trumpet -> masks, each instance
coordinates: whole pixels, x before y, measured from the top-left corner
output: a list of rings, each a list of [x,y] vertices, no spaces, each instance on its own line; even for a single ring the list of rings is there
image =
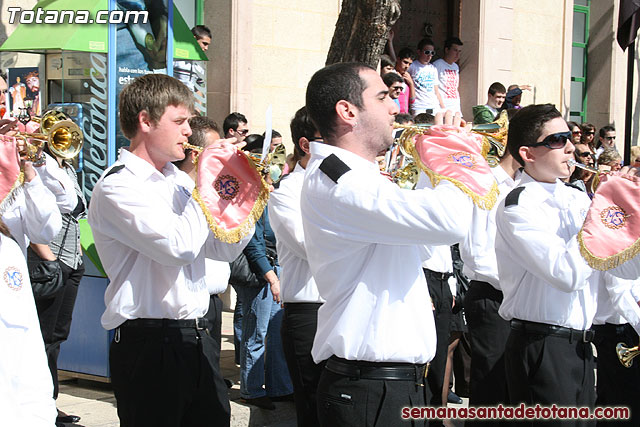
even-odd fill
[[[633,358],[635,358],[640,352],[639,345],[631,348],[626,347],[624,343],[618,343],[616,346],[616,352],[619,359],[622,365],[628,368],[632,366],[633,362]]]
[[[282,176],[286,162],[286,149],[284,144],[279,144],[272,153],[269,154],[264,161],[262,161],[259,154],[255,153],[245,153],[255,167],[257,171],[264,175],[268,175],[273,183],[278,182]],[[203,147],[197,146],[187,143],[183,143],[183,147],[185,150],[189,149],[201,154],[204,149]]]
[[[45,143],[54,156],[64,159],[71,159],[75,157],[82,148],[83,140],[83,134],[79,126],[70,120],[62,120],[56,122],[44,133],[16,132],[15,136],[24,140],[26,144],[26,149],[29,160],[38,163],[41,159],[41,153]],[[38,142],[35,144],[29,143],[28,139]]]
[[[64,120],[71,120],[69,116],[62,111],[54,110],[48,110],[40,117],[35,116],[30,118],[31,120],[40,124],[40,128],[42,133],[46,135],[50,132],[51,128],[57,123]]]
[[[572,166],[594,173],[591,183],[591,189],[592,193],[595,193],[600,183],[600,178],[602,175],[606,175],[610,173],[609,171],[604,171],[588,165],[578,162],[573,159],[569,159],[566,163],[570,166]]]

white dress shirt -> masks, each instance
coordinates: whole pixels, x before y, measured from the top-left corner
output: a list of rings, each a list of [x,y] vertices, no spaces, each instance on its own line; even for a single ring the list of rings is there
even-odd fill
[[[381,175],[377,165],[351,152],[325,144],[312,142],[310,146],[312,156],[306,170],[301,199],[301,208],[308,261],[320,294],[326,301],[319,309],[317,330],[312,351],[313,360],[319,362],[333,355],[351,360],[420,363],[429,362],[435,354],[436,338],[432,311],[425,308],[430,300],[427,284],[421,266],[422,245],[454,244],[465,236],[471,217],[471,200],[453,185],[444,181],[434,189],[403,190]],[[319,169],[323,160],[333,153],[351,169],[335,182]]]
[[[637,303],[640,301],[640,279],[632,280],[628,280],[617,278],[607,273],[601,273],[602,277],[598,291],[598,304],[593,323],[596,325],[601,325],[607,323],[617,325],[628,323],[640,334],[640,308]]]
[[[125,166],[114,174],[109,168],[95,186],[89,209],[89,221],[94,235],[96,247],[110,282],[105,293],[106,310],[102,317],[102,324],[105,329],[113,329],[128,319],[147,318],[190,319],[203,316],[208,309],[209,295],[205,278],[205,257],[232,262],[247,244],[253,231],[237,244],[226,244],[214,238],[198,203],[190,196],[191,190],[183,185],[191,180],[186,174],[169,163],[159,172],[150,164],[126,150],[122,150],[119,159],[113,167]]]
[[[325,302],[320,296],[307,261],[302,216],[300,208],[300,198],[304,179],[305,169],[298,163],[292,172],[280,181],[280,187],[272,192],[268,206],[270,225],[276,237],[276,245],[279,263],[281,267],[280,279],[281,287],[281,298],[284,303],[294,302],[319,303]]]
[[[577,236],[590,205],[590,200],[585,193],[565,185],[559,179],[554,183],[537,182],[524,172],[520,184],[525,189],[519,194],[518,203],[505,207],[505,200],[501,202],[496,215],[497,234],[495,239],[500,285],[505,296],[498,313],[507,320],[518,319],[549,324],[582,330],[590,327],[595,314],[599,276],[587,264],[580,253]]]
[[[3,220],[25,256],[29,243],[48,244],[59,232],[62,226],[62,218],[56,202],[56,197],[44,186],[39,174],[32,181],[24,183],[15,200],[2,216]]]
[[[0,340],[2,347],[0,354],[0,426],[50,427],[54,425],[57,413],[53,397],[53,384],[48,364],[25,259],[18,246],[12,239],[0,234]]]
[[[508,175],[500,165],[491,169],[498,185],[499,193],[496,205],[490,210],[481,209],[474,205],[472,222],[468,233],[463,242],[459,245],[461,258],[464,263],[463,272],[470,280],[482,281],[490,284],[495,288],[500,290],[498,271],[495,249],[496,223],[496,214],[499,204],[520,181],[521,173],[517,172],[515,180]]]
[[[75,208],[78,201],[78,197],[75,188],[75,184],[70,177],[64,168],[60,167],[56,160],[47,154],[43,153],[46,159],[45,165],[34,167],[45,186],[54,194],[59,209],[61,213],[71,213]]]

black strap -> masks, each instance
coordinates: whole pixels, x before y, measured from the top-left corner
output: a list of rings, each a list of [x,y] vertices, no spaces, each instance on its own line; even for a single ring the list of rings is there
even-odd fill
[[[337,183],[340,177],[350,170],[348,166],[334,154],[331,154],[322,161],[320,165],[319,169],[332,180]]]

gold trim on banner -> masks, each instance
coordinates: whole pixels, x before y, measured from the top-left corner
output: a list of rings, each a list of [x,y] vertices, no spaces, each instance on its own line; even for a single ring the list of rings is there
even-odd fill
[[[9,208],[17,198],[23,190],[24,178],[24,174],[22,170],[18,176],[10,191],[0,203],[0,216],[2,216]]]
[[[429,178],[434,188],[442,179],[449,181],[470,197],[474,203],[481,209],[490,210],[495,206],[499,192],[497,184],[494,179],[490,190],[486,195],[482,196],[473,191],[464,183],[457,179],[445,176],[431,170],[423,163],[413,141],[413,137],[424,133],[419,130],[410,133],[407,137],[403,134],[399,143],[403,144],[405,149],[413,157],[420,168]]]
[[[629,247],[616,254],[604,258],[596,256],[587,248],[583,238],[583,228],[578,233],[577,237],[579,244],[581,253],[586,262],[594,269],[601,271],[606,271],[615,268],[636,257],[640,252],[640,239],[638,239]]]
[[[261,190],[247,218],[238,226],[230,230],[225,229],[219,225],[207,207],[198,190],[197,185],[194,189],[192,196],[199,204],[207,220],[209,227],[217,239],[226,243],[237,243],[250,232],[253,227],[262,214],[267,204],[270,194],[269,187],[260,174],[256,170],[256,174],[259,176],[261,183]],[[247,156],[243,153],[251,165],[255,168],[255,163]],[[198,167],[198,156],[195,161],[196,171]]]

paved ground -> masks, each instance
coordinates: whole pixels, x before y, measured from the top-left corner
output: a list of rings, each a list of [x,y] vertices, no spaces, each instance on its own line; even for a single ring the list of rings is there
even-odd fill
[[[265,410],[240,402],[239,382],[239,368],[234,364],[233,347],[233,336],[232,321],[233,313],[224,311],[223,316],[221,365],[224,377],[233,381],[234,385],[230,391],[231,407],[231,425],[235,427],[255,426],[292,427],[296,426],[294,404],[289,402],[277,402],[275,411]],[[60,410],[80,416],[82,421],[74,426],[96,427],[119,427],[115,401],[110,384],[80,379],[62,379],[57,403]],[[466,406],[467,399],[465,401],[462,406]]]

